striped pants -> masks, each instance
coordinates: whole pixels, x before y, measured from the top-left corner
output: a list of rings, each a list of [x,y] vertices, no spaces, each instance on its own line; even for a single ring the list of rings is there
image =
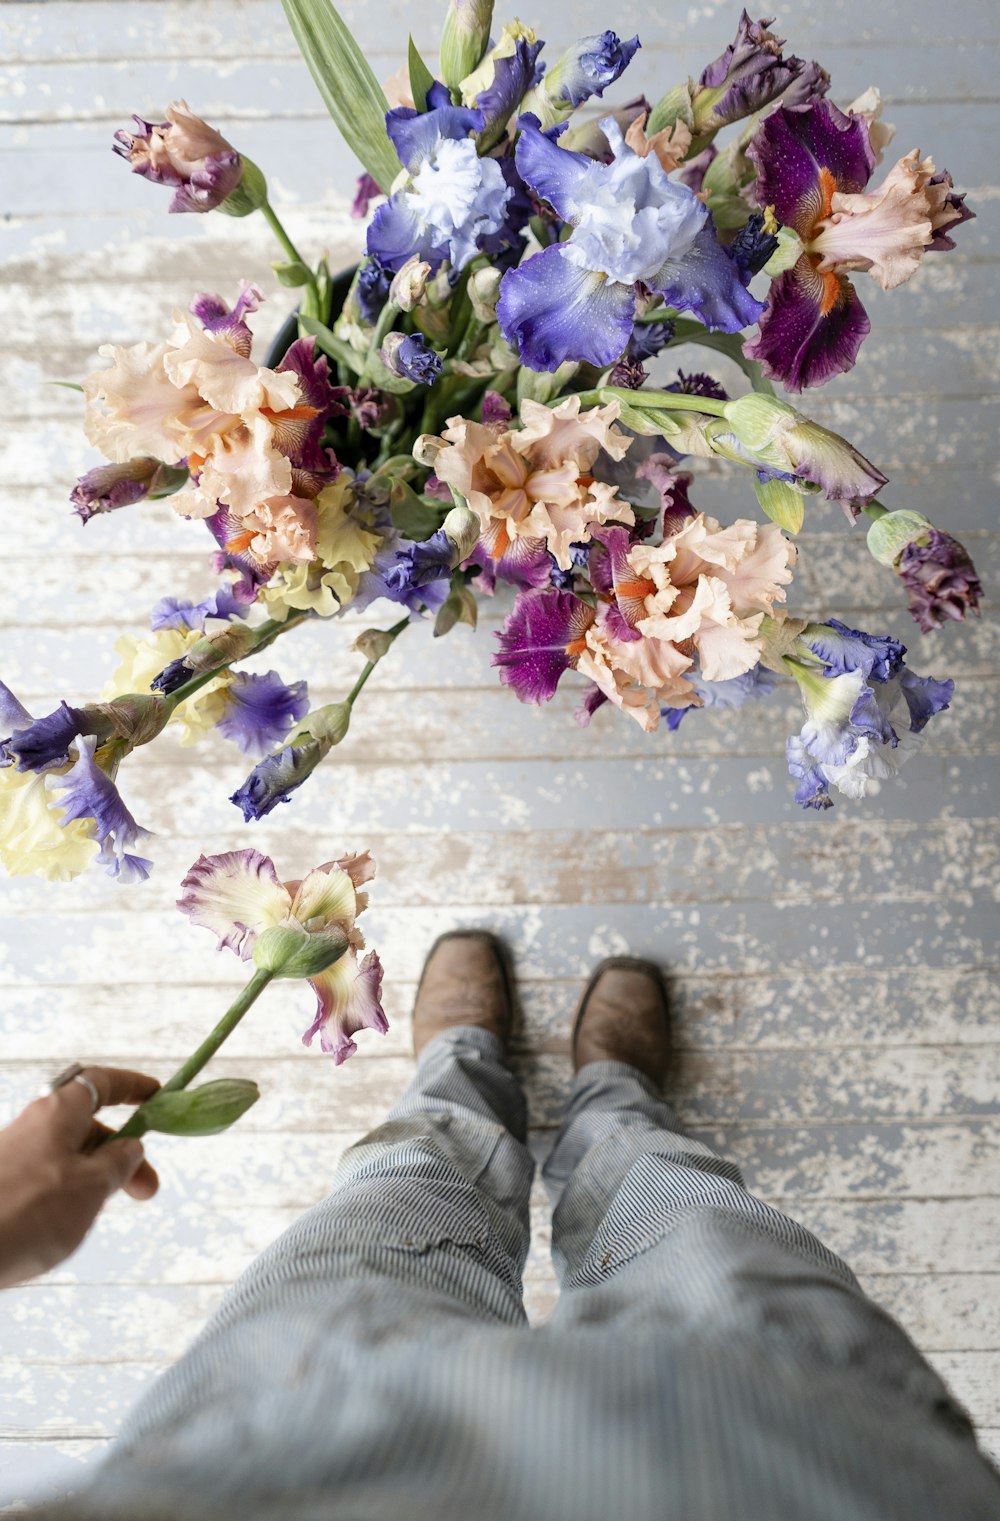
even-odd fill
[[[103,1517],[292,1521],[648,1521],[917,1521],[995,1521],[1000,1514],[1000,1478],[978,1453],[967,1418],[897,1324],[863,1295],[851,1271],[807,1230],[746,1192],[737,1166],[681,1133],[674,1113],[635,1068],[598,1062],[580,1071],[544,1177],[554,1202],[553,1254],[563,1292],[549,1324],[528,1328],[521,1294],[533,1162],[526,1145],[526,1103],[493,1035],[466,1027],[440,1036],[425,1048],[412,1086],[383,1124],[345,1155],[328,1196],[272,1245],[241,1277],[188,1353],[144,1398],[71,1514]]]

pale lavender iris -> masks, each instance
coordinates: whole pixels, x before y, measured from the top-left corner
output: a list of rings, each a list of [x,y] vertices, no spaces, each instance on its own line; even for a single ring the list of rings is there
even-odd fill
[[[234,618],[246,619],[249,611],[248,604],[237,597],[230,586],[223,584],[214,593],[197,603],[168,596],[159,600],[152,609],[149,625],[154,632],[164,628],[188,630],[204,630],[208,618],[227,620]]]
[[[728,709],[739,709],[749,702],[763,699],[770,695],[778,683],[778,675],[760,664],[743,673],[730,679],[712,682],[702,681],[696,674],[686,673],[687,678],[702,699],[701,708],[718,707]],[[693,707],[683,708],[662,708],[661,712],[670,731],[676,731],[687,714],[697,710]]]
[[[57,784],[57,804],[64,812],[59,822],[64,826],[76,819],[93,821],[93,836],[101,848],[97,861],[106,866],[108,875],[125,882],[146,880],[153,865],[150,861],[130,852],[132,847],[151,833],[138,825],[123,801],[112,779],[96,764],[93,755],[95,741],[90,737],[79,740],[79,759]]]
[[[505,222],[512,189],[498,159],[480,156],[472,134],[483,131],[484,119],[482,111],[442,104],[424,113],[401,107],[386,113],[386,129],[411,180],[377,210],[368,230],[367,251],[387,269],[397,270],[414,254],[437,269],[446,261],[459,271],[480,251],[499,248],[505,240]]]
[[[612,29],[580,39],[558,59],[546,81],[546,92],[551,98],[575,107],[594,96],[602,96],[604,91],[619,78],[640,46],[638,36],[623,41]]]
[[[710,329],[736,333],[756,321],[764,308],[747,292],[738,268],[718,242],[709,211],[687,187],[670,180],[654,154],[642,158],[626,145],[614,117],[601,122],[615,155],[608,165],[559,147],[531,116],[524,116],[515,156],[522,178],[574,229],[567,240],[550,246],[504,274],[496,313],[504,336],[518,350],[523,363],[538,371],[552,371],[565,361],[586,361],[603,368],[614,364],[632,338],[638,291],[655,292],[677,310],[690,310]]]
[[[291,794],[309,777],[322,757],[322,749],[316,741],[297,745],[286,745],[280,752],[266,757],[256,766],[230,800],[241,809],[245,821],[258,820],[266,815],[279,803],[290,801]]]
[[[16,770],[41,772],[67,763],[70,757],[70,748],[88,725],[85,712],[61,701],[58,708],[51,713],[17,728],[10,738],[4,741],[3,752],[7,762],[16,761]]]
[[[265,754],[282,742],[292,724],[303,717],[309,707],[307,684],[303,679],[286,685],[275,670],[263,674],[239,672],[233,676],[225,691],[226,710],[215,725],[225,737],[235,743],[244,753],[256,756]]]
[[[369,571],[362,576],[352,604],[359,611],[379,599],[386,599],[406,607],[414,616],[425,610],[434,611],[442,605],[448,593],[454,544],[440,529],[424,542],[412,542],[393,534],[377,553]]]

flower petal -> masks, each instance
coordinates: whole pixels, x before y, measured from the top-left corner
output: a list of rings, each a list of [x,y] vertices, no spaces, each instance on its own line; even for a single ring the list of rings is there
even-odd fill
[[[875,167],[875,156],[870,144],[868,126],[863,117],[847,115],[826,99],[815,100],[805,108],[790,109],[780,106],[763,119],[746,151],[757,168],[755,194],[758,206],[773,206],[777,220],[792,227],[804,239],[808,239],[815,223],[828,213],[830,196],[834,190],[855,194],[864,190]]]
[[[575,196],[582,179],[588,172],[594,161],[584,155],[562,148],[540,129],[537,119],[528,114],[519,120],[520,134],[515,152],[516,167],[522,178],[540,197],[551,205],[563,221],[573,222],[579,209]]]
[[[426,160],[445,139],[459,140],[482,130],[484,124],[482,111],[448,105],[422,113],[411,107],[396,107],[386,114],[386,131],[396,150],[402,166],[412,173]]]
[[[595,617],[593,609],[571,593],[550,589],[519,594],[502,630],[497,635],[501,648],[493,655],[492,664],[501,668],[501,682],[511,687],[522,702],[539,703],[552,699],[562,673],[576,663],[579,651],[572,648],[580,643]]]
[[[357,910],[355,887],[349,874],[336,863],[330,862],[309,872],[300,882],[286,884],[292,895],[291,914],[304,927],[314,930],[337,924],[349,932],[353,925]]]
[[[275,748],[281,743],[292,723],[303,717],[309,706],[307,683],[301,680],[288,685],[283,682],[277,672],[260,673],[234,672],[225,690],[225,711],[215,726],[247,755],[260,756]]]
[[[230,948],[244,960],[251,959],[254,938],[263,929],[281,924],[287,919],[291,906],[290,894],[278,877],[271,859],[254,848],[198,857],[181,883],[183,894],[177,901],[177,907],[197,924],[204,926],[217,935],[220,948]]]
[[[387,1033],[389,1026],[380,1001],[383,970],[376,952],[370,951],[360,963],[354,951],[349,951],[318,977],[309,979],[317,997],[317,1012],[313,1023],[303,1035],[303,1044],[310,1046],[315,1035],[319,1033],[321,1049],[333,1055],[335,1065],[339,1065],[358,1049],[352,1035],[365,1028]]]
[[[719,244],[711,217],[678,258],[668,258],[659,271],[649,282],[652,289],[662,294],[666,305],[681,310],[691,310],[709,330],[736,333],[758,321],[765,307],[747,291],[736,263]]]
[[[567,245],[555,244],[504,274],[496,314],[505,339],[519,350],[522,363],[536,371],[551,372],[568,360],[591,362],[601,369],[613,364],[623,351],[634,329],[635,289],[580,267],[567,256]]]
[[[760,333],[743,347],[746,356],[758,362],[767,377],[780,381],[788,391],[799,392],[808,387],[820,385],[853,367],[862,343],[870,331],[871,322],[850,280],[834,272],[820,274],[811,258],[804,255],[793,268],[780,274],[770,285],[766,310],[760,320]]]

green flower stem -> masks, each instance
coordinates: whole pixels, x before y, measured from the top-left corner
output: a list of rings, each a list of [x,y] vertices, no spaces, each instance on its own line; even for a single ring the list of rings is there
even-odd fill
[[[177,1091],[186,1088],[219,1049],[274,976],[271,971],[257,970],[206,1039],[162,1087],[161,1091]],[[104,1140],[141,1136],[146,1130],[140,1106],[119,1130],[108,1136]]]
[[[689,411],[720,416],[724,415],[727,403],[716,399],[664,391],[635,390],[611,386],[604,386],[596,389],[579,393],[581,406],[594,406],[613,400],[620,400],[648,411],[660,410],[676,412]],[[548,405],[555,406],[564,398],[556,397]]]
[[[314,293],[318,293],[315,275],[292,241],[269,201],[265,200],[259,208],[275,237],[289,261],[300,264],[309,271],[309,284]]]
[[[346,703],[352,707],[378,662],[374,660],[368,660],[357,680],[345,699]],[[387,631],[393,642],[398,636],[411,623],[408,617],[401,620]]]
[[[238,657],[241,661],[266,648],[283,633],[309,619],[313,616],[311,610],[306,610],[282,620],[271,619],[260,625],[253,645]],[[174,709],[229,667],[232,662],[224,662],[208,671],[197,674],[169,695],[168,700]]]
[[[862,508],[862,512],[866,515],[876,520],[888,514],[889,510],[877,501],[871,501]]]

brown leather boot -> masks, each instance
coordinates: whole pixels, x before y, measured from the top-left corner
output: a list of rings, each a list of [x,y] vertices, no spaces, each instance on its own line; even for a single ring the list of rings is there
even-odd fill
[[[657,964],[633,957],[612,957],[601,962],[593,973],[581,999],[573,1031],[572,1052],[575,1071],[593,1061],[619,1061],[637,1068],[661,1087],[669,1071],[672,1052],[672,1036],[669,1000],[665,979]]]
[[[413,1042],[415,1055],[419,1055],[428,1041],[444,1030],[469,1024],[491,1031],[505,1043],[509,1037],[513,1020],[513,1002],[506,949],[497,937],[486,931],[461,929],[443,934],[435,943],[426,960],[415,1000],[413,1015]]]

